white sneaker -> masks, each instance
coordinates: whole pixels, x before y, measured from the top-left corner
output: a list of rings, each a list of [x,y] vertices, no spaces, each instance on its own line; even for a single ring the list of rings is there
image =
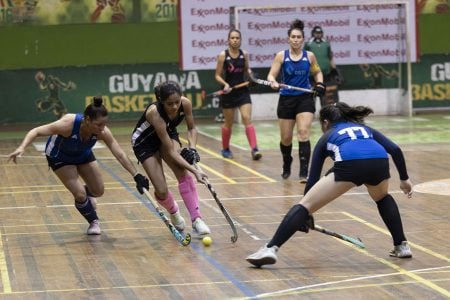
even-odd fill
[[[410,258],[412,257],[412,253],[407,241],[401,241],[403,242],[399,245],[393,247],[395,248],[391,251],[390,252],[390,256],[394,257],[403,258]]]
[[[175,227],[178,231],[183,231],[185,228],[185,221],[183,217],[181,215],[179,211],[176,212],[170,215],[170,218],[171,222]]]
[[[89,228],[87,230],[87,234],[90,235],[99,235],[101,234],[101,230],[99,224],[99,220],[97,219],[90,223]]]
[[[195,219],[192,225],[194,232],[195,232],[199,235],[206,235],[211,233],[209,228],[204,222],[201,218],[196,218],[198,219]]]
[[[250,255],[246,258],[247,261],[257,267],[261,267],[262,265],[271,264],[275,264],[277,260],[277,256],[276,253],[279,249],[279,247],[277,246],[273,246],[269,248],[268,249],[267,244],[262,247],[256,252]]]

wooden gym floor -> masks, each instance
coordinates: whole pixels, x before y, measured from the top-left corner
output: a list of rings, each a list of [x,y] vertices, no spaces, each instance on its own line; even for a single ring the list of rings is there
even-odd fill
[[[413,252],[413,259],[399,259],[388,257],[393,244],[374,204],[363,188],[353,189],[315,214],[316,223],[329,229],[362,238],[366,246],[365,250],[315,231],[305,234],[299,232],[279,250],[277,264],[257,269],[246,262],[245,257],[264,245],[272,236],[285,213],[301,198],[304,186],[297,181],[298,159],[294,161],[292,177],[287,180],[281,180],[281,157],[278,149],[279,135],[276,121],[255,122],[259,143],[263,156],[261,161],[251,161],[243,127],[236,123],[232,137],[234,160],[225,160],[220,155],[220,124],[199,120],[198,148],[201,155],[201,165],[207,173],[219,197],[234,219],[238,228],[239,238],[235,245],[229,241],[232,231],[206,188],[198,183],[201,211],[212,232],[213,244],[206,248],[195,238],[187,248],[179,245],[145,199],[135,192],[133,180],[105,148],[94,149],[106,183],[105,195],[99,199],[98,211],[103,232],[101,236],[85,236],[87,224],[73,206],[73,198],[48,168],[40,148],[46,139],[39,139],[34,146],[30,146],[17,165],[6,162],[6,155],[15,149],[30,127],[12,128],[2,126],[0,137],[0,299],[250,299],[269,298],[292,299],[450,299],[450,245],[447,235],[450,230],[449,214],[450,200],[450,116],[438,115],[408,117],[371,117],[368,123],[384,132],[402,146],[408,166],[409,175],[416,186],[413,199],[407,199],[400,191],[397,171],[391,163],[391,191],[400,209],[406,234]],[[117,139],[134,162],[129,142],[133,124],[110,124]],[[170,170],[165,169],[168,181],[186,219],[188,214],[178,192],[177,184]],[[315,121],[312,140],[313,146],[320,134],[319,126]]]

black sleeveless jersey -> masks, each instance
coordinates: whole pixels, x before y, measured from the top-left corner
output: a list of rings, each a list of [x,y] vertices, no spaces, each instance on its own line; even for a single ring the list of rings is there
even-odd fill
[[[147,121],[146,116],[146,112],[152,105],[156,105],[157,110],[161,117],[165,122],[167,131],[170,137],[177,136],[178,134],[176,128],[184,119],[185,115],[182,103],[181,104],[176,117],[171,121],[164,109],[163,104],[158,101],[149,105],[139,120],[133,131],[131,143],[132,143],[133,148],[138,146],[144,143],[153,143],[157,142],[160,143],[160,140],[156,132],[154,127]]]
[[[223,68],[225,72],[225,80],[231,87],[244,82],[245,57],[243,52],[240,48],[238,58],[234,58],[230,56],[228,49],[225,49],[225,58]]]

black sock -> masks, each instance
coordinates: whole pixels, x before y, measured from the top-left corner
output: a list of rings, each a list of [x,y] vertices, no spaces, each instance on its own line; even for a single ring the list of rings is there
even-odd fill
[[[299,141],[298,143],[299,149],[300,170],[300,175],[306,177],[308,174],[308,170],[311,152],[311,146],[310,141],[307,141],[303,142]]]
[[[376,202],[378,209],[379,213],[392,236],[394,245],[400,245],[402,241],[406,241],[406,238],[404,234],[400,213],[397,205],[395,201],[392,196],[388,193],[382,200]]]
[[[90,198],[86,198],[85,202],[81,203],[75,202],[75,206],[79,212],[83,215],[86,220],[90,223],[95,220],[99,218],[98,217],[90,200],[88,199]]]
[[[292,144],[291,144],[287,146],[283,145],[280,141],[280,150],[282,154],[283,159],[283,163],[289,165],[289,167],[292,162],[292,158],[291,154],[292,150]]]
[[[267,245],[267,247],[271,247],[275,245],[280,247],[296,232],[303,226],[305,226],[307,220],[309,215],[308,210],[304,206],[300,204],[295,204],[289,211],[283,219],[271,241]]]

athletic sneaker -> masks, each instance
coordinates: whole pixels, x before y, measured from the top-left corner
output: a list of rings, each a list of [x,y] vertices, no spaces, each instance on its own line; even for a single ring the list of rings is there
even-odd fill
[[[233,154],[229,148],[225,148],[227,149],[223,149],[221,152],[221,153],[224,158],[228,158],[229,159],[233,158]]]
[[[277,260],[277,257],[276,252],[280,249],[277,246],[267,247],[267,244],[262,247],[256,252],[250,255],[246,258],[247,261],[257,267],[261,267],[262,265],[271,264],[275,264]]]
[[[209,228],[201,218],[196,218],[198,219],[195,219],[192,225],[194,232],[199,235],[206,235],[210,234],[210,230]]]
[[[258,148],[254,147],[256,148],[253,148],[251,152],[252,158],[254,160],[260,160],[262,156],[263,155],[259,152]]]
[[[214,120],[216,121],[214,122],[223,123],[224,123],[225,119],[224,121],[224,117],[223,113],[220,113],[220,114],[216,116]]]
[[[291,173],[291,166],[293,159],[294,158],[290,157],[287,159],[288,160],[283,162],[283,168],[282,173],[281,175],[283,179],[288,179]]]
[[[395,248],[391,251],[390,252],[390,256],[394,257],[403,258],[410,258],[412,257],[412,253],[407,241],[401,241],[403,242],[399,245],[393,247]]]
[[[99,220],[97,219],[90,223],[89,228],[87,230],[87,234],[90,235],[99,235],[101,234],[101,230],[99,224]]]
[[[183,217],[181,215],[179,211],[176,212],[170,215],[171,223],[173,224],[178,231],[183,231],[185,228],[185,221]]]

